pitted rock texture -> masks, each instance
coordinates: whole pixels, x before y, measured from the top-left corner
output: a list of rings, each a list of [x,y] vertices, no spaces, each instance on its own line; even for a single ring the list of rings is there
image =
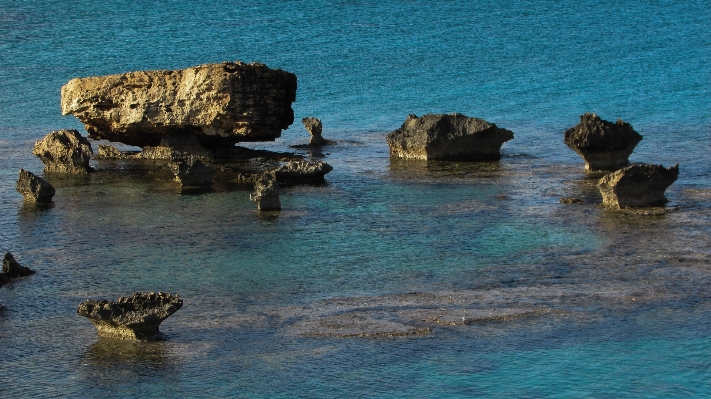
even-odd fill
[[[257,204],[259,211],[277,211],[281,210],[281,204],[279,194],[279,184],[274,174],[272,173],[263,173],[255,183],[255,192],[250,195],[250,199]]]
[[[323,138],[322,133],[322,123],[320,119],[313,117],[306,117],[302,119],[302,123],[311,136],[310,143],[311,146],[318,146],[327,145],[331,143],[328,139]]]
[[[91,143],[76,130],[58,130],[50,133],[41,140],[36,142],[33,150],[33,154],[40,158],[45,165],[44,172],[61,173],[71,173],[78,174],[87,173],[92,171],[89,162],[93,154]]]
[[[564,143],[584,159],[586,172],[613,171],[629,166],[629,157],[638,143],[642,140],[642,136],[635,131],[629,123],[619,120],[615,123],[603,120],[595,114],[586,113],[580,117],[580,123],[564,132]]]
[[[185,158],[179,158],[174,160],[168,165],[175,176],[175,180],[183,187],[188,188],[205,188],[212,185],[212,179],[215,173],[216,169],[215,167],[204,163],[197,157],[190,156]]]
[[[415,115],[409,115],[401,127],[388,135],[387,139],[391,156],[408,159],[431,160],[477,161],[488,161],[501,159],[500,149],[503,143],[514,138],[513,132],[500,128],[482,119],[468,117],[462,114],[430,114],[419,117]]]
[[[19,178],[17,182],[16,189],[23,196],[25,201],[29,202],[46,203],[50,203],[55,193],[55,189],[50,183],[28,171],[21,169],[19,174]]]
[[[180,309],[184,301],[176,295],[160,292],[152,293],[135,293],[130,297],[120,297],[117,301],[97,300],[87,300],[78,306],[77,313],[82,316],[87,317],[96,327],[100,336],[120,339],[139,340],[148,340],[154,338],[159,332],[159,326],[161,322]]]
[[[28,276],[33,274],[36,272],[29,268],[21,265],[16,261],[13,255],[9,252],[7,252],[4,257],[3,260],[2,274],[8,278],[15,278]]]
[[[291,105],[296,96],[297,80],[294,74],[278,69],[274,70],[261,63],[247,64],[238,61],[218,64],[206,64],[180,70],[164,71],[140,71],[114,75],[73,79],[63,86],[61,92],[62,115],[72,114],[84,124],[90,138],[110,140],[136,146],[160,146],[163,135],[194,134],[204,147],[231,145],[243,141],[272,141],[281,136],[281,131],[293,123],[294,115]]]
[[[669,168],[665,168],[661,165],[634,164],[630,166],[609,174],[600,179],[598,186],[603,198],[603,206],[615,209],[661,206],[668,202],[663,192],[678,178],[679,164]]]
[[[292,160],[274,171],[276,178],[280,183],[289,185],[292,184],[298,184],[319,183],[324,181],[324,176],[333,170],[333,167],[326,163],[321,161],[314,162],[302,160]]]

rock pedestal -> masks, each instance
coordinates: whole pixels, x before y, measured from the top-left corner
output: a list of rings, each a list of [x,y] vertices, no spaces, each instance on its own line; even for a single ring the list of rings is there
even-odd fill
[[[401,127],[388,135],[387,139],[391,156],[408,159],[429,160],[475,161],[488,161],[501,159],[500,149],[503,143],[514,138],[513,133],[481,119],[468,117],[461,114],[430,114],[419,117],[410,114]]]
[[[33,154],[40,158],[45,166],[44,171],[55,173],[71,173],[78,174],[87,173],[92,171],[89,162],[93,154],[93,150],[89,141],[76,130],[58,130],[50,133],[41,140],[36,142],[34,147]]]
[[[322,123],[320,119],[313,117],[306,117],[302,119],[302,123],[311,136],[310,143],[311,146],[320,146],[330,144],[331,142],[322,137]]]
[[[250,195],[250,199],[257,204],[259,211],[277,211],[281,210],[281,204],[279,194],[279,184],[274,174],[272,173],[263,173],[255,183],[255,192]]]
[[[272,68],[260,63],[247,64],[237,61],[218,64],[206,64],[180,70],[164,71],[141,71],[107,76],[72,79],[61,89],[61,107],[63,115],[72,114],[83,123],[90,138],[110,140],[140,147],[159,146],[166,135],[194,135],[203,147],[230,146],[242,141],[272,141],[281,136],[281,131],[293,123],[294,115],[291,106],[296,97],[297,81],[295,74]]]
[[[176,159],[169,164],[170,169],[174,173],[176,182],[177,180],[183,188],[209,188],[212,184],[212,179],[215,172],[216,168],[210,165],[207,165],[198,158],[194,157],[187,157],[182,159]]]
[[[117,301],[97,300],[88,300],[78,305],[77,314],[86,317],[96,326],[99,336],[121,339],[136,340],[148,340],[154,338],[159,332],[160,323],[182,307],[184,301],[176,295],[161,292],[155,293],[135,293],[130,297],[120,297]]]
[[[28,171],[21,169],[19,175],[19,179],[16,186],[16,190],[23,196],[25,201],[29,202],[46,203],[50,203],[56,191],[50,183]]]
[[[595,114],[587,113],[580,117],[580,123],[564,133],[564,143],[584,159],[586,172],[614,171],[629,165],[629,157],[638,143],[642,140],[642,136],[635,131],[630,124],[620,120],[613,124],[600,118]]]
[[[324,181],[325,175],[333,170],[333,167],[326,163],[321,161],[315,162],[300,160],[295,160],[287,163],[274,171],[277,180],[282,184],[297,184],[320,183]]]
[[[2,273],[8,278],[13,278],[24,277],[35,273],[36,272],[27,267],[20,265],[15,259],[13,255],[9,251],[4,255],[3,262]]]
[[[603,198],[603,206],[616,209],[641,207],[662,206],[667,202],[664,192],[678,178],[679,164],[669,168],[665,168],[661,165],[635,164],[609,174],[600,179],[598,186]]]

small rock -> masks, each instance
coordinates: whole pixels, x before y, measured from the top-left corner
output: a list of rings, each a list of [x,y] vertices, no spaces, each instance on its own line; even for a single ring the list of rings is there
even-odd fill
[[[34,147],[33,154],[40,158],[45,165],[44,172],[69,173],[78,174],[91,172],[93,170],[89,164],[93,151],[90,142],[76,130],[58,130],[50,133],[41,140],[36,142]]]
[[[24,277],[35,273],[36,272],[27,267],[21,265],[16,261],[11,253],[7,252],[4,257],[3,262],[2,274],[9,278],[13,278]]]
[[[152,293],[135,293],[130,297],[120,297],[117,301],[97,300],[88,300],[78,305],[77,314],[86,317],[96,326],[99,336],[121,339],[136,340],[150,340],[158,335],[161,322],[180,309],[184,301],[176,295],[160,292]]]
[[[565,197],[563,198],[562,198],[558,201],[562,204],[582,204],[583,202],[582,200],[578,198],[569,197]]]
[[[19,175],[19,179],[16,186],[16,190],[23,195],[25,201],[29,202],[48,203],[50,202],[55,194],[55,190],[50,183],[28,171],[21,169]]]
[[[609,174],[600,179],[598,186],[603,198],[603,206],[616,209],[631,207],[646,207],[663,206],[667,201],[664,192],[678,178],[679,164],[669,168],[665,168],[661,165],[634,164],[630,166]]]
[[[311,146],[318,146],[327,145],[331,143],[330,141],[322,137],[322,123],[320,119],[313,117],[306,117],[302,119],[302,123],[311,136],[310,143]]]
[[[321,161],[314,162],[302,160],[292,160],[274,171],[277,180],[283,184],[298,184],[319,183],[324,181],[325,174],[327,174],[333,170],[333,167],[326,163]]]
[[[206,188],[211,186],[213,176],[216,170],[213,166],[204,164],[199,158],[191,156],[187,156],[189,157],[176,159],[168,165],[175,176],[175,180],[179,182],[183,188]]]
[[[263,173],[255,184],[255,193],[250,194],[250,199],[257,204],[259,211],[277,211],[281,210],[281,204],[279,194],[279,184],[274,173]]]
[[[629,165],[629,157],[638,143],[642,140],[642,136],[635,131],[630,124],[620,120],[613,124],[600,118],[596,114],[586,113],[580,117],[580,123],[564,133],[564,143],[584,159],[586,172],[614,171]]]

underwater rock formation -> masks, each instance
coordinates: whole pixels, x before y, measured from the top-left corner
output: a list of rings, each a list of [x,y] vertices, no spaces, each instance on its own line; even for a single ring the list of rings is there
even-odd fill
[[[28,267],[23,266],[18,263],[10,252],[7,252],[3,259],[2,274],[9,279],[28,276],[36,273]]]
[[[181,70],[155,71],[141,71],[98,77],[73,79],[61,88],[61,107],[63,115],[72,114],[83,123],[90,138],[110,140],[141,147],[159,146],[166,136],[177,135],[194,136],[203,147],[231,146],[240,141],[272,141],[281,136],[281,131],[293,123],[294,115],[291,105],[295,100],[297,80],[294,74],[258,63],[247,64],[238,61],[200,65]]]
[[[50,202],[55,194],[55,189],[50,183],[28,171],[21,169],[19,173],[19,178],[17,182],[16,189],[23,196],[25,201],[29,202],[48,203]]]
[[[332,171],[333,167],[326,163],[321,161],[313,162],[302,160],[292,160],[274,171],[276,178],[280,183],[289,185],[294,184],[298,184],[319,183],[324,181],[325,175]]]
[[[277,211],[281,210],[281,204],[279,194],[279,183],[276,177],[273,173],[263,173],[255,183],[255,192],[250,195],[250,199],[257,204],[259,211]]]
[[[331,143],[330,141],[322,137],[322,123],[320,119],[313,117],[306,117],[302,119],[302,123],[311,136],[310,143],[311,146],[318,146],[327,145]]]
[[[629,157],[638,143],[644,138],[636,132],[629,123],[619,120],[615,123],[603,120],[595,114],[585,113],[580,118],[580,123],[564,132],[564,143],[584,159],[586,172],[609,171],[614,171],[629,165]]]
[[[99,336],[121,339],[138,340],[149,340],[159,334],[159,326],[161,322],[180,309],[184,301],[176,295],[160,292],[152,293],[135,293],[130,297],[120,297],[117,301],[97,300],[87,300],[78,306],[77,313],[82,316],[86,317],[96,326]]]
[[[661,206],[668,202],[663,192],[678,178],[679,164],[669,168],[665,168],[661,165],[634,164],[630,166],[609,174],[600,179],[598,186],[603,198],[603,206],[618,209],[630,207],[642,207]]]
[[[501,159],[500,149],[503,143],[514,138],[513,132],[500,128],[482,119],[468,117],[462,114],[430,114],[419,117],[415,115],[409,115],[401,127],[388,135],[387,139],[391,156],[409,159],[430,160],[478,161],[488,161]]]
[[[36,142],[33,150],[33,154],[40,158],[45,165],[44,172],[69,173],[79,174],[91,172],[92,168],[88,165],[93,153],[90,142],[77,131],[78,130],[64,130],[54,131],[45,136],[42,140]]]
[[[212,179],[215,172],[216,168],[210,165],[207,165],[198,158],[193,156],[189,156],[185,158],[176,158],[168,165],[175,176],[175,180],[184,188],[206,188],[212,186]]]

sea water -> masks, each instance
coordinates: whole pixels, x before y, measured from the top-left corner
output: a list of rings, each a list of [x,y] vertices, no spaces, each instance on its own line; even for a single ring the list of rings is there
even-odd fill
[[[412,1],[154,2],[0,1],[0,248],[38,272],[0,288],[0,397],[474,397],[711,397],[711,227],[711,168],[707,161],[711,147],[711,15],[708,2]],[[262,62],[297,74],[296,122],[275,142],[249,146],[291,152],[335,166],[323,185],[282,188],[282,213],[261,216],[249,200],[249,187],[191,195],[181,194],[170,181],[150,177],[131,164],[93,162],[99,172],[83,177],[45,176],[58,189],[52,207],[26,206],[14,188],[20,167],[41,174],[43,164],[31,154],[33,143],[52,130],[83,127],[74,117],[59,115],[59,88],[71,78],[153,69],[173,69],[231,60]],[[562,135],[586,111],[608,120],[624,119],[644,136],[630,161],[680,166],[680,177],[667,191],[671,213],[647,217],[603,210],[594,180],[583,175],[581,159],[563,144]],[[385,136],[412,114],[454,112],[482,118],[515,132],[515,139],[503,145],[501,161],[488,163],[406,162],[389,159]],[[93,326],[74,312],[83,299],[112,299],[140,291],[167,291],[184,297],[185,307],[161,324],[162,341],[136,343],[99,339]],[[309,137],[298,121],[308,115],[323,119],[325,137],[338,143],[315,152],[291,147],[307,143]],[[561,205],[558,199],[569,196],[583,198],[583,205]]]

